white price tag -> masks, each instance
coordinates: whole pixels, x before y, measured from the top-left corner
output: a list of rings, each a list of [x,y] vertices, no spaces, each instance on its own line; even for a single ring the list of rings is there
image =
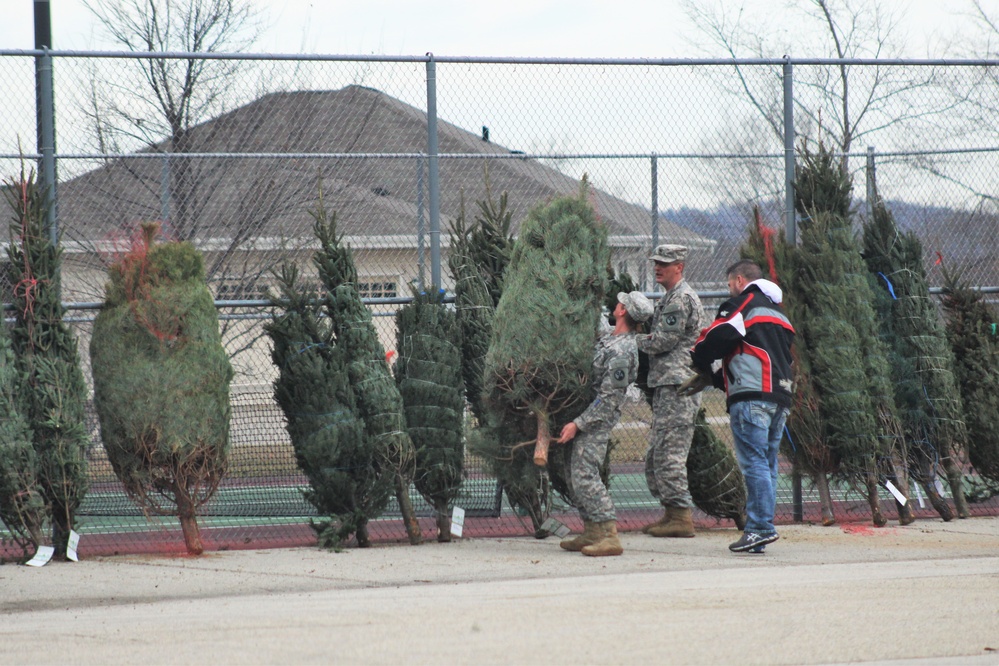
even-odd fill
[[[924,498],[918,483],[912,485],[915,491],[918,503],[921,508],[925,508]]]
[[[465,516],[464,509],[457,507],[453,507],[451,527],[450,530],[452,535],[460,538],[462,535]]]
[[[886,480],[885,483],[886,488],[888,489],[899,503],[903,506],[905,506],[907,502],[907,499],[890,480]]]
[[[540,529],[549,533],[559,538],[563,538],[572,532],[569,527],[552,517],[550,517],[541,525]]]
[[[50,546],[39,546],[36,551],[35,555],[28,561],[25,564],[29,566],[38,567],[43,566],[49,562],[54,554],[54,547]]]
[[[68,560],[75,562],[79,561],[77,552],[80,539],[80,535],[74,530],[70,530],[67,546],[67,551],[66,556]]]
[[[939,495],[945,496],[945,490],[939,476],[934,476],[934,485]]]

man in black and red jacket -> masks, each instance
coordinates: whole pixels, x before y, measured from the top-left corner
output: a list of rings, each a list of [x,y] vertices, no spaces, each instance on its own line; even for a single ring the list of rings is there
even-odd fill
[[[717,317],[700,335],[690,353],[697,374],[680,389],[686,392],[696,392],[710,385],[725,390],[736,455],[745,478],[747,489],[747,522],[742,538],[728,547],[734,552],[762,552],[765,545],[779,539],[773,524],[776,502],[777,456],[784,425],[792,402],[793,382],[791,348],[794,336],[794,329],[781,308],[782,292],[779,286],[763,277],[761,268],[751,260],[741,260],[727,270],[728,286],[732,297],[720,306]]]

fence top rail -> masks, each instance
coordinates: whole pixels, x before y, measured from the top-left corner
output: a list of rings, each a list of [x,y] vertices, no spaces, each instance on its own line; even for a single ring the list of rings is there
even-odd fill
[[[769,66],[798,65],[814,65],[939,66],[982,67],[999,66],[999,59],[981,58],[972,59],[952,58],[923,59],[912,58],[796,58],[789,56],[773,58],[601,58],[517,57],[491,56],[438,56],[430,52],[420,56],[346,54],[234,53],[166,51],[135,51],[21,49],[17,50],[0,50],[0,56],[104,58],[137,59],[258,60],[325,61],[478,64],[513,64],[667,66],[721,65],[736,66],[764,65]]]

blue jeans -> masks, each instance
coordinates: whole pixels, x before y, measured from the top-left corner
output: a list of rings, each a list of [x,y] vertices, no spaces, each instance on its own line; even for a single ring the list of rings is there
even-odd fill
[[[734,440],[736,457],[744,476],[747,490],[747,502],[746,507],[747,519],[745,531],[771,536],[776,531],[773,524],[776,504],[777,470],[777,459],[779,446],[788,412],[787,408],[768,401],[751,400],[734,403],[729,410],[730,422]]]

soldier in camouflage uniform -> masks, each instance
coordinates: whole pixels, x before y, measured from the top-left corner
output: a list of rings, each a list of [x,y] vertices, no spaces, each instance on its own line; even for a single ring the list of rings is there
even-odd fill
[[[667,290],[656,304],[649,335],[638,336],[636,342],[639,350],[649,355],[648,387],[655,389],[652,403],[653,419],[646,461],[646,480],[651,493],[665,507],[662,519],[643,528],[643,532],[658,537],[694,537],[694,529],[691,515],[692,501],[687,484],[686,463],[693,436],[695,417],[700,405],[699,394],[684,397],[677,394],[677,390],[690,374],[690,351],[707,321],[698,295],[682,277],[688,249],[681,245],[664,244],[657,247],[650,258],[654,263],[655,280]]]
[[[611,431],[619,421],[628,386],[637,379],[638,359],[635,337],[637,328],[652,316],[652,303],[643,293],[636,291],[618,293],[618,303],[614,311],[615,329],[600,338],[596,344],[591,376],[596,397],[582,414],[563,427],[557,442],[563,444],[573,440],[568,480],[570,496],[584,523],[584,534],[560,542],[561,548],[591,556],[619,556],[623,551],[617,535],[615,509],[609,493],[600,476],[600,469],[606,457]]]

